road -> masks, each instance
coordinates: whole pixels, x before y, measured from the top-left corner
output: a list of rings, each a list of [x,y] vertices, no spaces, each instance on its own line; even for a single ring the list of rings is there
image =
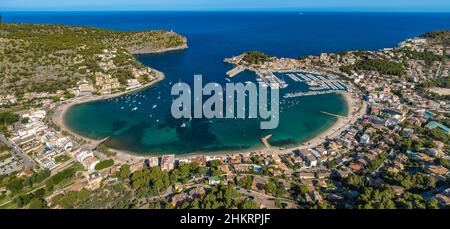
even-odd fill
[[[20,157],[24,163],[25,166],[29,168],[34,168],[35,164],[35,162],[25,153],[14,143],[10,141],[2,134],[0,134],[0,141],[2,142],[12,149],[15,156]]]

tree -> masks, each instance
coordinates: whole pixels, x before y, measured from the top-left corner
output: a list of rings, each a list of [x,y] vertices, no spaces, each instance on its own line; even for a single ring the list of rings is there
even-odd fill
[[[30,201],[29,208],[32,209],[42,209],[47,208],[47,202],[43,199],[38,198],[34,198]]]
[[[121,166],[119,173],[119,178],[124,179],[130,178],[129,177],[131,173],[130,169],[130,165],[126,164],[125,164]]]
[[[253,176],[247,176],[243,178],[241,178],[238,182],[239,186],[240,186],[246,189],[250,189],[253,183]]]
[[[268,193],[272,194],[276,194],[277,190],[277,186],[276,185],[273,181],[269,181],[265,186],[265,191]]]
[[[398,208],[409,209],[425,209],[426,207],[425,202],[421,196],[420,195],[407,192],[407,193],[404,194],[402,198],[398,198],[396,201],[397,206]]]
[[[439,209],[439,201],[435,199],[431,199],[427,201],[426,204],[426,208],[431,209]]]
[[[394,209],[396,206],[393,200],[395,196],[393,189],[389,186],[383,185],[380,188],[376,189],[369,187],[364,187],[362,193],[358,197],[356,201],[356,207],[362,209]]]
[[[95,170],[100,171],[98,170],[102,170],[106,168],[112,167],[114,164],[114,160],[110,159],[109,160],[105,160],[101,161],[95,166]]]
[[[13,179],[13,180],[9,182],[6,186],[6,188],[12,192],[12,193],[16,193],[22,190],[23,186],[23,180],[21,179]]]
[[[260,207],[260,206],[256,201],[252,200],[245,200],[245,202],[244,200],[240,206],[241,209],[259,209]]]
[[[351,173],[351,175],[350,173],[346,179],[345,177],[344,184],[351,187],[352,188],[358,189],[364,186],[364,177]]]
[[[20,120],[18,115],[8,111],[9,112],[4,112],[0,113],[0,125],[10,125]]]

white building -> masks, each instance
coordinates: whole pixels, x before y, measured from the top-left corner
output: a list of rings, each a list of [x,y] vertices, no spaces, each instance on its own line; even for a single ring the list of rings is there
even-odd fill
[[[360,139],[359,143],[362,144],[369,144],[370,140],[370,136],[368,134],[364,134]]]

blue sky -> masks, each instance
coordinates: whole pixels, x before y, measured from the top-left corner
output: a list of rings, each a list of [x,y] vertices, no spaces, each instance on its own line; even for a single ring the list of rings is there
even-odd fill
[[[325,11],[415,11],[434,12],[439,11],[450,12],[450,0],[0,0],[0,11],[5,10],[107,10],[297,10],[310,11],[312,10]]]

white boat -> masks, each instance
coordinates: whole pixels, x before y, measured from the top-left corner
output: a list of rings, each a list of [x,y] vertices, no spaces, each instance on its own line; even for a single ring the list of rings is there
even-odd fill
[[[135,111],[139,108],[136,107],[135,106],[132,110],[133,111]]]
[[[156,105],[157,104],[153,105],[152,109],[154,109],[158,106]]]

